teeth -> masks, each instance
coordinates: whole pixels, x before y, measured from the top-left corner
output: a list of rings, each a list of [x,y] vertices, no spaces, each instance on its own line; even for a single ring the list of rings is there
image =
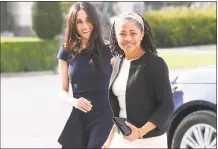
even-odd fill
[[[82,31],[85,33],[89,32],[90,30],[86,31]]]

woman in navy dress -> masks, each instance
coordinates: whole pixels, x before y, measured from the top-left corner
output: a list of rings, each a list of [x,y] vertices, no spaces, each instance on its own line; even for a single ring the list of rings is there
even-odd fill
[[[66,32],[65,44],[60,47],[57,57],[59,60],[60,74],[62,89],[61,94],[62,99],[72,105],[73,109],[61,134],[58,141],[62,146],[62,148],[101,148],[106,139],[109,134],[113,124],[111,119],[112,117],[112,111],[108,99],[108,89],[109,81],[112,69],[110,62],[111,56],[109,46],[105,44],[101,33],[99,19],[95,9],[89,2],[78,2],[71,7],[68,16]],[[69,95],[68,91],[69,89],[69,81],[72,87],[73,97]]]

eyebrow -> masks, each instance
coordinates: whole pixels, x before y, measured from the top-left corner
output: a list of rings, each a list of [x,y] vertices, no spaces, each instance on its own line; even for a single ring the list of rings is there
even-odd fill
[[[125,32],[125,30],[121,30],[120,32]],[[130,30],[130,32],[134,31],[136,30]]]
[[[80,19],[76,19],[76,21],[80,21],[78,20],[83,21]],[[86,21],[88,18],[87,16]]]

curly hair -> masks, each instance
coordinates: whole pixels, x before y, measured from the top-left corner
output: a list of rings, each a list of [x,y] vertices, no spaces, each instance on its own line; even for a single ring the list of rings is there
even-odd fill
[[[149,24],[148,25],[148,21],[143,18],[139,13],[138,15],[142,18],[144,25],[144,29],[145,33],[143,38],[141,42],[141,47],[145,52],[149,52],[153,53],[157,55],[158,52],[156,50],[156,44],[154,34]],[[125,57],[125,53],[124,52],[120,47],[118,44],[116,37],[115,26],[115,22],[114,22],[111,28],[109,39],[110,43],[111,52],[113,56],[120,56]],[[140,23],[139,23],[135,20],[131,18],[126,17],[125,19],[128,20],[134,20],[139,28],[143,31],[143,29]]]
[[[101,67],[104,57],[104,52],[102,49],[104,48],[105,44],[103,39],[102,34],[99,17],[95,8],[90,2],[78,2],[73,5],[72,6],[69,11],[67,21],[67,26],[65,32],[65,40],[64,47],[66,48],[74,55],[78,54],[81,48],[80,45],[80,41],[81,39],[78,33],[77,34],[75,19],[76,19],[76,15],[78,11],[83,10],[87,13],[89,19],[94,27],[89,40],[88,52],[91,57],[90,61],[94,71],[97,67]]]

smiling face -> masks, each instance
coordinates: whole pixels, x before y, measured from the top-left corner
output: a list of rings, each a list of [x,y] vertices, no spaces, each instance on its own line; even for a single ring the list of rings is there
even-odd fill
[[[86,12],[82,9],[78,11],[76,15],[76,19],[75,24],[76,22],[76,28],[77,32],[80,36],[82,39],[83,40],[89,41],[87,40],[89,40],[94,27],[93,26],[88,17]]]
[[[144,33],[140,27],[140,24],[136,21],[132,19],[124,19],[115,23],[115,26],[116,36],[118,44],[123,51],[124,49],[124,53],[127,55],[130,55],[136,52],[141,49],[141,47],[140,45],[144,35]]]

